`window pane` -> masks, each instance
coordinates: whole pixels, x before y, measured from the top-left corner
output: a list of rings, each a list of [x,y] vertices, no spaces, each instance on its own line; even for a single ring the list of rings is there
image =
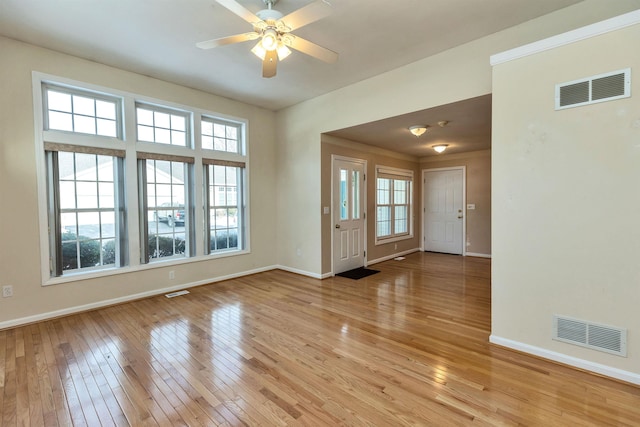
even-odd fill
[[[73,96],[73,111],[75,115],[95,116],[95,108],[94,99],[80,96]]]
[[[202,136],[202,148],[205,149],[213,149],[213,138],[209,136]]]
[[[138,139],[139,141],[154,142],[154,129],[151,127],[139,125],[137,128]]]
[[[96,134],[96,125],[94,117],[89,117],[74,115],[74,128],[75,132],[92,134]]]
[[[96,116],[100,118],[107,119],[114,121],[116,120],[116,103],[99,100],[96,100]]]
[[[49,111],[48,116],[49,125],[49,129],[56,130],[69,131],[73,131],[73,119],[72,114]]]
[[[99,135],[113,137],[117,137],[117,129],[115,121],[102,119],[97,119],[97,134]]]
[[[47,101],[49,110],[53,110],[72,113],[71,104],[71,95],[51,90],[47,90]]]
[[[163,128],[168,129],[170,128],[170,115],[166,113],[159,112],[155,111],[157,112],[154,112],[154,126]]]
[[[203,120],[201,123],[201,129],[202,135],[212,136],[213,134],[213,125],[211,122],[205,121]]]
[[[360,219],[360,175],[359,171],[352,171],[352,219]]]
[[[154,125],[153,115],[153,111],[141,108],[137,108],[137,124],[140,125],[144,125],[153,127]]]
[[[166,144],[170,144],[171,142],[171,135],[169,130],[155,127],[155,142],[157,143]]]
[[[185,132],[186,130],[186,122],[184,117],[175,115],[171,115],[171,129],[173,130]]]
[[[340,177],[339,186],[340,186],[339,190],[340,194],[339,193],[340,213],[340,220],[345,220],[349,219],[348,214],[348,187],[347,170],[340,169]]]

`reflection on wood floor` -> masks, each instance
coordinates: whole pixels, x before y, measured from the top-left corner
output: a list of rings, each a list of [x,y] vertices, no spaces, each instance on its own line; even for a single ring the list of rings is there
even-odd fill
[[[490,331],[490,260],[436,254],[414,253],[401,262],[393,260],[374,265],[382,272],[357,281],[339,277],[317,280],[281,271],[272,271],[191,289],[190,294],[170,299],[160,296],[0,332],[0,425],[91,425],[188,425],[317,426],[356,425],[390,426],[407,425],[637,425],[640,421],[640,388],[606,379],[487,344]]]

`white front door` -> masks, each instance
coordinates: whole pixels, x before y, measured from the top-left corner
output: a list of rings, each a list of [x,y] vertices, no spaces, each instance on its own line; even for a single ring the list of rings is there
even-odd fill
[[[451,169],[431,170],[424,171],[424,228],[425,232],[424,239],[424,250],[462,255],[464,238],[464,168],[452,168]]]
[[[365,223],[364,200],[365,194],[364,177],[365,161],[334,158],[333,163],[332,188],[333,246],[333,273],[335,274],[364,266],[365,260]]]

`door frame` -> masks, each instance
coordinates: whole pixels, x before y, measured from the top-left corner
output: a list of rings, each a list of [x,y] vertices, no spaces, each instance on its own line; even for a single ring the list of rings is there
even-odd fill
[[[336,161],[343,161],[362,165],[364,173],[363,181],[364,183],[361,192],[363,199],[363,206],[362,211],[364,224],[363,227],[363,249],[364,253],[363,257],[364,267],[367,267],[367,199],[367,181],[366,177],[367,173],[367,160],[332,154],[331,157],[331,213],[331,275],[335,276],[335,255],[334,251],[335,247],[335,233],[333,228],[339,219],[335,217],[336,206],[334,206],[335,196],[334,192],[335,186],[335,165]]]
[[[463,212],[462,231],[462,256],[466,256],[467,253],[466,248],[466,224],[467,220],[466,197],[466,165],[458,166],[422,169],[422,213],[421,218],[422,236],[420,246],[421,252],[425,252],[426,231],[426,227],[425,227],[427,215],[426,210],[426,178],[428,172],[441,172],[455,170],[462,170],[462,208]]]

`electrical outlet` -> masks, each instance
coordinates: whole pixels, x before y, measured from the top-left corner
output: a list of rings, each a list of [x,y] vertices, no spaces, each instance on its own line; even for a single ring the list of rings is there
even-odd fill
[[[171,279],[171,280],[175,279],[175,272],[176,271],[173,270],[169,271],[169,279]]]
[[[2,297],[5,298],[12,297],[13,295],[13,288],[11,285],[7,285],[2,287]]]

